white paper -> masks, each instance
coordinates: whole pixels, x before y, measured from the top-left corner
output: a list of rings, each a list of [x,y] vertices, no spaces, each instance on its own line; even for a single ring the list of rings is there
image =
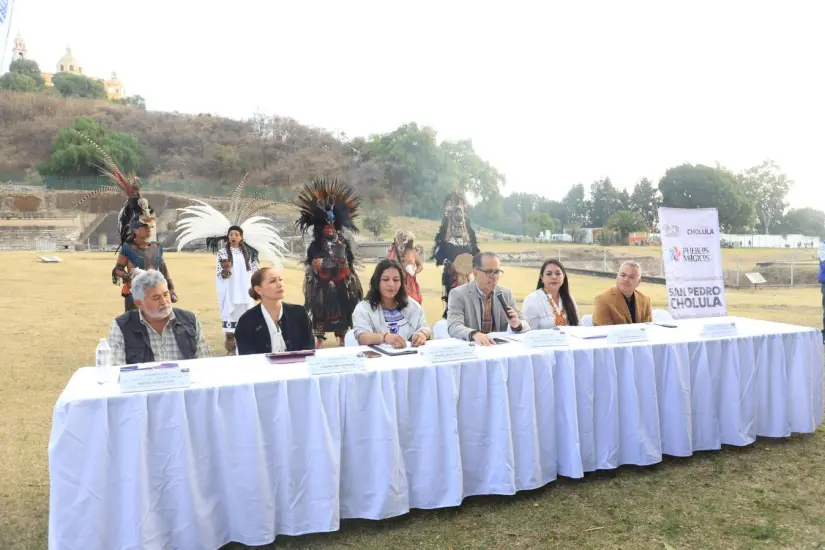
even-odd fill
[[[184,388],[189,387],[191,382],[189,370],[177,368],[146,368],[120,372],[120,376],[119,385],[121,393],[129,393],[147,391]]]
[[[700,333],[704,337],[729,337],[738,335],[738,329],[735,322],[724,322],[722,323],[708,323],[704,324]]]
[[[534,348],[560,346],[564,346],[569,345],[569,332],[565,329],[541,329],[527,332],[524,336],[523,342],[526,347]]]
[[[321,354],[306,358],[306,362],[308,370],[311,375],[350,372],[356,372],[364,369],[365,363],[365,358],[351,353],[346,354],[334,353],[329,354]]]
[[[412,347],[412,344],[406,340],[405,344],[406,344],[404,348],[396,348],[389,344],[381,344],[374,347],[389,352],[396,352]]]
[[[475,358],[477,354],[476,346],[469,343],[458,340],[443,340],[439,341],[428,342],[424,347],[422,351],[425,359],[432,363],[455,361],[460,361]]]
[[[622,325],[622,326],[614,326],[608,335],[608,343],[613,344],[622,344],[638,342],[644,342],[649,340],[648,331],[646,325]]]

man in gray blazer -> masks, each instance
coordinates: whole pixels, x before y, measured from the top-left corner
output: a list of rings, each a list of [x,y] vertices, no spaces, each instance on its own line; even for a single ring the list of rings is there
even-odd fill
[[[500,268],[500,261],[495,253],[483,252],[474,256],[473,261],[474,280],[452,290],[449,296],[447,318],[448,332],[451,337],[462,340],[471,340],[481,345],[495,345],[494,340],[487,335],[491,332],[505,332],[508,326],[515,333],[529,330],[529,324],[518,309],[512,291],[498,286],[498,281],[503,272]],[[500,302],[499,293],[508,306],[505,310]]]

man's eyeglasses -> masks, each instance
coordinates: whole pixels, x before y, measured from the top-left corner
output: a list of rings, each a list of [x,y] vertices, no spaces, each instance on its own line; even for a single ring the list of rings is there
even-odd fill
[[[504,272],[502,271],[504,270],[477,270],[479,271],[487,276],[492,278],[496,278],[502,276]]]

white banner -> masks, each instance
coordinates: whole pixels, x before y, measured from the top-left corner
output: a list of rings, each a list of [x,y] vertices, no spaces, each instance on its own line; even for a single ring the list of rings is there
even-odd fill
[[[727,312],[724,285],[718,216],[717,209],[686,209],[658,208],[664,268],[670,312],[675,319],[726,316]]]

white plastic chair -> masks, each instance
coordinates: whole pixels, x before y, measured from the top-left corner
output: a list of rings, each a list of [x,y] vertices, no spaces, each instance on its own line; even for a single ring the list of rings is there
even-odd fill
[[[589,315],[584,315],[581,320],[581,325],[583,326],[592,327],[593,325],[592,315],[588,314]]]
[[[360,345],[356,339],[354,333],[352,329],[351,329],[346,332],[344,339],[345,347],[356,347]]]
[[[653,322],[658,323],[669,323],[674,320],[671,314],[667,310],[655,309],[653,311]]]
[[[446,319],[441,319],[434,324],[433,329],[434,339],[446,339],[450,338],[448,331],[448,325]]]

